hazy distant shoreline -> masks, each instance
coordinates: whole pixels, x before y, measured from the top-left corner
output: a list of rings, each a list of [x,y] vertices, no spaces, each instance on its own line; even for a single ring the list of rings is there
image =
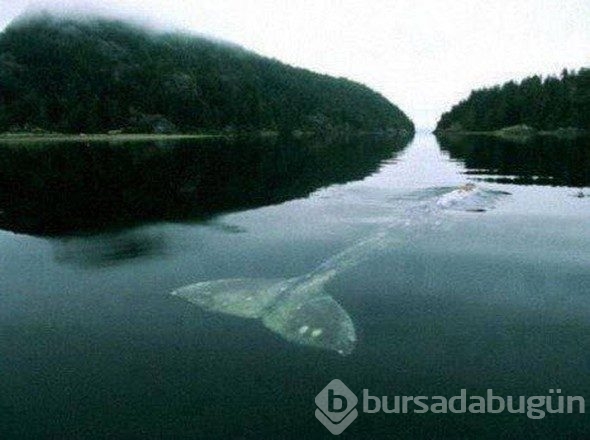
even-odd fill
[[[228,135],[220,134],[50,134],[6,133],[0,135],[0,143],[7,143],[62,142],[107,142],[111,141],[116,142],[151,141],[164,140],[203,139],[220,138],[229,137]]]
[[[215,133],[178,133],[174,134],[142,133],[96,133],[92,134],[34,133],[21,132],[17,133],[0,133],[0,144],[22,144],[45,143],[80,143],[101,142],[120,143],[154,141],[193,140],[224,139],[230,139],[238,137],[281,137],[281,132],[270,130],[256,130],[258,131]],[[378,132],[358,131],[351,132],[343,131],[335,131],[327,133],[298,130],[291,131],[289,135],[297,138],[315,136],[333,137],[368,136],[408,136],[412,134],[410,131],[401,129]]]
[[[526,125],[516,125],[518,126],[506,127],[498,130],[480,131],[445,129],[439,129],[432,132],[437,135],[481,136],[489,136],[509,140],[521,141],[540,136],[548,136],[561,138],[563,139],[590,136],[590,130],[569,127],[565,128],[560,128],[553,130],[538,130]]]

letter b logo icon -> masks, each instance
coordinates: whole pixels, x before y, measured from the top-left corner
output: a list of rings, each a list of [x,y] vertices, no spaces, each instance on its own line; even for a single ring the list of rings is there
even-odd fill
[[[340,380],[336,379],[328,384],[315,398],[315,402],[318,407],[315,412],[316,417],[332,434],[337,435],[341,434],[358,416],[358,411],[354,408],[358,402],[356,395]]]

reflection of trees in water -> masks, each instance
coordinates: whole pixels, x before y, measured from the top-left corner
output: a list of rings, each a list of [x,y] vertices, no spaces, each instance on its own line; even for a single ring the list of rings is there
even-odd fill
[[[116,233],[109,233],[96,235],[89,237],[84,236],[78,237],[67,237],[60,240],[53,241],[55,256],[56,260],[61,263],[75,264],[84,267],[108,266],[142,258],[148,258],[163,255],[166,241],[162,237],[150,233],[130,230]]]
[[[32,147],[3,147],[0,151],[0,210],[0,226],[5,229],[38,234],[65,234],[83,230],[102,230],[157,220],[180,221],[206,218],[216,213],[272,204],[307,195],[323,186],[360,179],[375,171],[381,162],[407,145],[408,138],[389,139],[372,137],[357,138],[332,142],[269,139],[148,144],[39,145]]]
[[[441,148],[449,153],[451,158],[461,160],[468,169],[467,173],[472,174],[482,175],[484,180],[503,183],[507,182],[527,185],[528,184],[580,187],[590,186],[590,139],[585,138],[569,139],[562,139],[551,137],[539,137],[527,142],[521,142],[517,143],[485,136],[449,136],[445,135],[438,138]]]

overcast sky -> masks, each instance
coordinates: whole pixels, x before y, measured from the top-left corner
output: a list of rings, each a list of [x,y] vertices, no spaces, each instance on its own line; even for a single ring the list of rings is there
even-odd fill
[[[25,10],[43,8],[61,12],[83,11],[137,18],[155,25],[194,31],[234,42],[264,55],[274,57],[288,63],[337,76],[343,76],[366,84],[384,95],[403,109],[419,127],[433,127],[440,113],[467,96],[472,89],[534,74],[559,73],[562,68],[590,67],[590,0],[181,0],[102,0],[99,9],[82,0],[46,1],[0,0],[0,29]]]

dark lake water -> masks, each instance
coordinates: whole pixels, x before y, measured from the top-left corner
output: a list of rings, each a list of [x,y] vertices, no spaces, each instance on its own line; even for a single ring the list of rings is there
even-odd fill
[[[335,377],[359,396],[364,388],[374,395],[455,396],[464,388],[474,395],[491,388],[499,396],[547,395],[549,388],[590,400],[590,143],[582,141],[539,140],[524,145],[479,138],[438,139],[420,132],[412,139],[357,138],[343,141],[255,140],[129,144],[0,146],[0,439],[147,439],[332,438],[314,416],[316,395]],[[357,263],[341,269],[325,289],[352,317],[359,342],[349,356],[285,341],[254,320],[207,312],[169,293],[183,285],[226,278],[287,278],[305,275],[331,257],[378,233],[383,244]],[[521,414],[361,414],[341,436],[345,438],[477,439],[482,438],[547,439],[589,439],[590,425],[587,415],[553,414],[534,421]],[[467,182],[510,193],[485,213],[445,211],[433,216],[418,209],[435,196]]]

